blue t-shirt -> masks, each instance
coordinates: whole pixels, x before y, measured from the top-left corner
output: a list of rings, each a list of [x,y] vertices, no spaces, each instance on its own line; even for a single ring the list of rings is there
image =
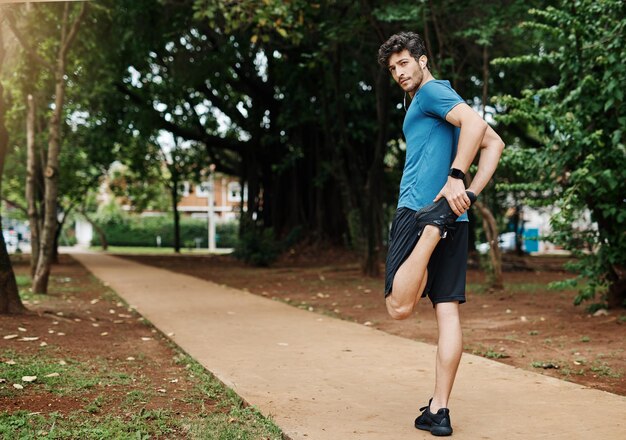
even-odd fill
[[[406,159],[401,182],[398,208],[405,207],[416,210],[430,204],[446,183],[450,167],[456,155],[460,129],[447,122],[444,118],[452,108],[464,101],[452,88],[448,80],[432,80],[425,83],[416,93],[405,116],[403,127],[406,143]],[[468,221],[466,212],[456,221]]]

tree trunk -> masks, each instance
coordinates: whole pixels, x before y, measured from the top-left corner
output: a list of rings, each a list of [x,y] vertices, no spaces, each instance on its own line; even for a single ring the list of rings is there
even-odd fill
[[[610,309],[617,309],[626,307],[626,271],[624,268],[616,270],[615,268],[610,268],[608,278],[610,283],[607,295],[607,304]]]
[[[47,293],[48,282],[50,273],[54,249],[54,240],[57,224],[57,213],[59,170],[60,136],[65,93],[65,77],[67,53],[76,35],[78,28],[86,10],[86,2],[81,5],[81,10],[68,34],[67,29],[68,25],[70,4],[66,1],[62,20],[60,47],[55,68],[55,106],[49,124],[48,153],[44,175],[45,179],[44,199],[45,205],[38,262],[33,280],[32,288],[34,293]]]
[[[178,193],[178,189],[179,179],[178,172],[176,169],[176,163],[171,168],[172,179],[171,186],[172,204],[174,219],[174,249],[175,253],[180,253],[180,230],[179,219],[178,202],[179,198]]]
[[[22,313],[26,311],[21,301],[18,290],[15,276],[3,236],[0,232],[0,314],[13,313]],[[2,193],[2,180],[5,160],[8,148],[9,139],[5,123],[6,105],[4,97],[4,87],[0,80],[0,196]],[[5,50],[1,31],[0,34],[0,65],[4,62]],[[0,214],[0,228],[1,230],[2,219]]]
[[[15,276],[7,249],[3,234],[0,234],[0,314],[12,314],[23,313],[27,310],[23,305],[20,298]]]
[[[34,99],[32,95],[28,95],[27,102],[28,111],[27,120],[27,166],[25,196],[26,197],[29,223],[31,234],[31,250],[30,267],[31,277],[34,277],[35,272],[39,255],[40,231],[39,227],[40,223],[40,218],[36,203],[37,197],[37,167],[36,163],[37,159],[35,140],[35,114],[36,112]]]
[[[108,249],[108,243],[106,239],[106,236],[102,228],[95,222],[91,219],[84,208],[79,211],[83,216],[91,225],[98,235],[101,247],[104,252]]]
[[[64,213],[60,221],[57,221],[57,227],[55,233],[53,250],[52,259],[52,264],[59,264],[59,253],[58,251],[60,235],[61,235],[67,217],[73,208],[73,205],[72,204]]]
[[[478,209],[480,211],[484,229],[490,246],[490,251],[489,255],[491,260],[492,270],[491,288],[498,290],[502,290],[504,288],[502,272],[501,258],[501,254],[499,246],[499,236],[497,224],[494,217],[488,208],[481,202],[477,201],[474,204]]]
[[[389,115],[389,102],[390,83],[386,69],[378,69],[376,80],[376,93],[378,134],[372,159],[369,169],[364,192],[366,196],[365,219],[364,223],[367,235],[367,251],[363,268],[364,275],[375,277],[380,276],[380,268],[382,245],[382,230],[383,226],[382,205],[382,197],[384,178],[384,156],[387,148]]]

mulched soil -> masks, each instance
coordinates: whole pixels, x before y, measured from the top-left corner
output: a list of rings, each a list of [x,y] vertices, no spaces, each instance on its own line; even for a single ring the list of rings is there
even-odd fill
[[[513,270],[504,273],[505,291],[492,293],[485,288],[485,274],[475,268],[468,271],[468,302],[462,306],[465,351],[481,355],[503,363],[626,396],[626,310],[611,311],[606,315],[592,316],[582,307],[573,306],[575,290],[557,291],[548,289],[548,283],[570,277],[562,268],[564,258],[508,258],[504,267]],[[291,250],[269,269],[248,267],[228,256],[137,256],[119,255],[135,261],[187,274],[251,292],[269,298],[286,302],[294,306],[372,326],[389,333],[433,344],[437,343],[437,331],[431,304],[427,299],[420,302],[416,315],[404,321],[394,321],[387,316],[383,299],[383,277],[371,278],[362,276],[355,254],[336,250],[307,249],[303,252]]]
[[[25,302],[31,313],[14,316],[0,316],[0,362],[10,361],[1,355],[9,350],[20,355],[38,355],[45,349],[45,355],[58,362],[66,362],[96,371],[113,371],[116,376],[133,378],[126,384],[103,383],[77,394],[59,395],[44,391],[39,386],[28,386],[16,393],[11,383],[0,383],[0,411],[26,410],[32,412],[67,414],[84,409],[86,405],[100,395],[106,397],[101,410],[116,413],[122,411],[120,404],[131,391],[141,392],[147,399],[137,403],[138,407],[149,409],[166,409],[183,417],[187,414],[197,414],[199,403],[210,409],[215,403],[208,398],[203,402],[186,402],[185,397],[196,385],[191,381],[185,365],[175,362],[177,354],[166,338],[144,322],[140,316],[124,304],[105,286],[91,276],[83,267],[68,256],[61,256],[61,263],[53,267],[49,295],[37,295]],[[14,264],[15,273],[26,275],[29,270],[26,262]],[[19,338],[3,339],[10,334],[18,334]],[[23,337],[39,339],[24,342]]]

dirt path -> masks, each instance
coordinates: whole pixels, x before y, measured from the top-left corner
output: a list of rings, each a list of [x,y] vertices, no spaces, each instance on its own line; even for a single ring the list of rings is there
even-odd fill
[[[573,306],[574,291],[556,291],[546,288],[549,282],[566,278],[565,272],[554,272],[559,263],[554,258],[532,263],[526,262],[526,266],[547,267],[552,271],[505,272],[506,291],[502,293],[489,293],[483,288],[484,274],[472,269],[468,274],[468,302],[462,306],[465,352],[476,354],[510,365],[626,396],[626,311],[612,312],[607,315],[593,316],[582,307]],[[330,264],[331,259],[317,266],[305,261],[286,263],[267,269],[246,267],[230,257],[171,256],[124,256],[129,259],[205,279],[285,302],[293,306],[360,323],[369,322],[373,327],[392,334],[427,343],[436,343],[436,326],[430,302],[426,300],[419,303],[417,316],[408,320],[399,322],[388,318],[381,295],[383,279],[368,279],[361,276],[357,266],[338,256],[338,264]]]
[[[415,431],[411,424],[418,406],[425,403],[431,392],[434,346],[391,335],[367,326],[323,316],[193,277],[158,269],[105,255],[77,254],[77,258],[166,334],[174,332],[174,341],[252,404],[257,405],[265,415],[270,413],[288,436],[299,439],[348,439],[369,440],[431,438],[429,434]],[[456,439],[559,439],[618,438],[625,430],[623,415],[626,410],[626,398],[513,368],[478,356],[464,355],[458,377],[452,409]],[[594,417],[586,419],[583,427],[579,417],[594,408]]]

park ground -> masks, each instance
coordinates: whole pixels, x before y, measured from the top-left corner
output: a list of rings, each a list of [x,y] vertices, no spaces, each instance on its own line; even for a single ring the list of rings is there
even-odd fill
[[[15,265],[24,300],[33,313],[21,316],[0,317],[0,437],[15,433],[62,438],[110,438],[138,433],[149,437],[178,438],[280,438],[280,430],[239,399],[181,351],[70,257],[62,256],[60,264],[54,266],[49,295],[33,295],[28,292],[28,263],[24,256]],[[572,304],[576,292],[548,290],[547,283],[570,276],[561,270],[562,259],[533,259],[511,263],[526,270],[505,272],[505,292],[488,291],[483,273],[472,268],[468,273],[468,303],[462,306],[465,350],[503,363],[626,396],[626,311],[594,315]],[[399,336],[435,344],[436,328],[429,300],[421,301],[415,316],[405,321],[394,321],[387,317],[382,296],[382,278],[363,278],[354,255],[346,252],[297,248],[270,268],[250,268],[228,256],[174,255],[122,255],[136,261],[227,285],[311,311],[371,326]],[[38,376],[33,382],[21,380],[27,376]]]
[[[114,438],[281,439],[280,429],[226,388],[201,366],[175,346],[115,294],[70,257],[62,254],[60,264],[54,265],[48,296],[29,294],[28,261],[23,257],[14,264],[23,301],[32,313],[18,316],[0,316],[0,438],[85,438],[108,439]]]

